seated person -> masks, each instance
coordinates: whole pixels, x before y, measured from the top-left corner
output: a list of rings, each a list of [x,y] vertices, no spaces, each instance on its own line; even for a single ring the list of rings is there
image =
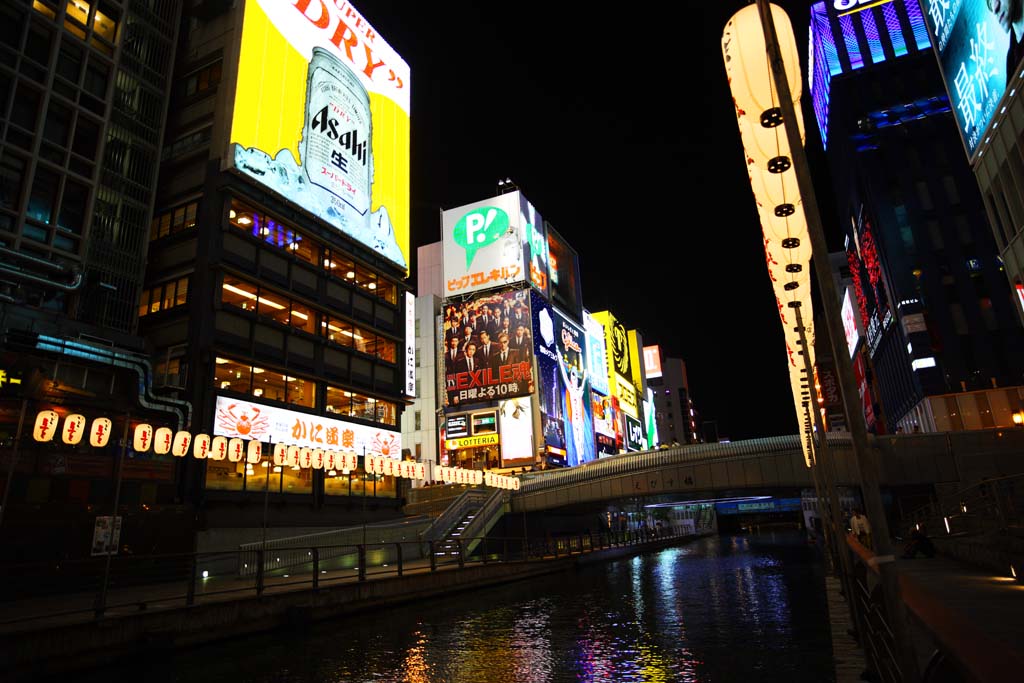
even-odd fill
[[[915,528],[911,533],[910,539],[904,548],[904,553],[902,557],[906,559],[912,559],[919,553],[928,558],[933,558],[936,553],[935,546],[927,536],[923,527],[919,528]]]

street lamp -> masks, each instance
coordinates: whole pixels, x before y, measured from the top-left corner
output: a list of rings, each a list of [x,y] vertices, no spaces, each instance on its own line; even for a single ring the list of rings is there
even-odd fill
[[[1019,409],[1012,414],[1012,419],[1014,424],[1019,427],[1024,427],[1024,409]]]

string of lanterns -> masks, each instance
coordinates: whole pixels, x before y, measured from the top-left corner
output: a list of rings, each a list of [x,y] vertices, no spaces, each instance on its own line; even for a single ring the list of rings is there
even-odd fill
[[[264,444],[260,441],[199,434],[141,423],[135,426],[132,436],[133,450],[142,453],[151,450],[157,455],[188,456],[190,452],[195,459],[225,460],[256,465],[264,459]],[[42,443],[52,442],[58,434],[65,445],[78,446],[88,436],[88,444],[94,448],[105,448],[109,443],[112,425],[109,417],[94,417],[86,430],[87,420],[82,414],[70,414],[62,420],[54,410],[40,410],[36,416],[33,431],[33,440]],[[313,469],[352,471],[358,467],[359,455],[352,451],[316,448],[278,443],[272,445],[270,459],[275,467],[285,466]],[[453,467],[435,467],[435,477],[444,482],[487,486],[511,490],[519,490],[519,479],[512,477]],[[427,480],[426,464],[369,454],[364,456],[364,472],[417,480]]]

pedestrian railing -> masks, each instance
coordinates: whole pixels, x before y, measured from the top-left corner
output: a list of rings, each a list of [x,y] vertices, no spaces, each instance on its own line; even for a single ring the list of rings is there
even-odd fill
[[[903,516],[899,529],[905,538],[915,529],[925,528],[929,534],[980,534],[1003,531],[1011,527],[1021,527],[1024,523],[1024,474],[987,479],[942,497]]]
[[[867,667],[876,677],[871,679],[887,683],[904,683],[901,672],[895,639],[884,603],[879,573],[872,552],[863,546],[852,534],[845,538],[845,545],[839,550],[849,554],[852,571],[847,582],[847,598],[858,641],[865,653]]]
[[[631,532],[590,534],[538,539],[480,536],[459,539],[458,552],[450,557],[433,553],[435,541],[400,541],[381,543],[297,546],[167,555],[112,557],[107,571],[105,556],[62,563],[57,568],[51,563],[5,564],[0,583],[0,631],[23,627],[27,622],[58,623],[95,619],[147,610],[173,608],[294,591],[315,591],[347,583],[399,577],[405,574],[457,570],[476,564],[541,562],[613,548],[640,547],[650,542],[687,537],[681,530],[671,529],[657,535]],[[236,567],[251,563],[254,571],[240,574]]]

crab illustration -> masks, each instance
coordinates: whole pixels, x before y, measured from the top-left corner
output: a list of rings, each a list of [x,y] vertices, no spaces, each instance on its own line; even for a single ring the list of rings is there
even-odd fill
[[[371,444],[371,449],[383,456],[387,457],[391,457],[391,453],[399,446],[399,443],[393,434],[382,434],[379,432],[374,435]]]
[[[252,405],[234,403],[218,410],[216,418],[217,424],[230,435],[236,435],[240,437],[258,437],[266,433],[269,428],[269,418],[261,413],[261,409]]]

